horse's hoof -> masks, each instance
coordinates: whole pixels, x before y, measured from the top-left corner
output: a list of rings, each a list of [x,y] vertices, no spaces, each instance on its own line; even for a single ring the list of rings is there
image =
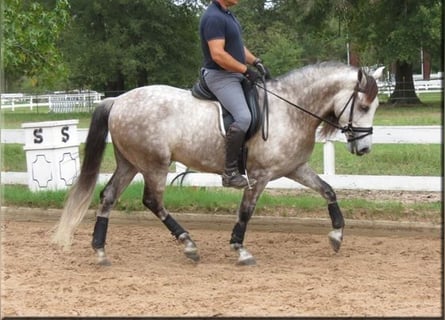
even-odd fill
[[[251,258],[243,259],[244,260],[239,259],[237,263],[237,265],[242,266],[252,266],[256,265],[256,261],[254,257],[249,257]]]
[[[97,256],[98,260],[98,264],[102,266],[111,266],[111,262],[110,261],[106,256],[105,251],[103,248],[98,248],[100,249],[95,249]]]
[[[256,261],[255,258],[244,248],[242,247],[238,249],[239,257],[238,262],[237,260],[237,265],[245,266],[249,266],[256,265]]]
[[[184,252],[185,256],[195,262],[197,262],[201,259],[198,253],[198,249],[196,245],[188,233],[182,233],[177,239],[185,245]]]
[[[109,261],[106,257],[105,259],[99,259],[98,264],[101,266],[111,266],[111,264],[110,259]]]
[[[342,242],[343,238],[343,234],[342,229],[337,229],[330,231],[328,235],[330,242],[330,244],[333,250],[337,253],[340,249]]]
[[[190,259],[194,262],[198,262],[200,261],[200,257],[198,253],[185,253],[185,256]]]

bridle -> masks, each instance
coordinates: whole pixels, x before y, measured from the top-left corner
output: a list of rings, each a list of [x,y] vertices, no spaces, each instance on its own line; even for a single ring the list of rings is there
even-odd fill
[[[336,127],[341,130],[341,132],[345,134],[348,142],[356,141],[365,137],[373,133],[373,127],[354,127],[352,124],[355,105],[356,99],[358,92],[366,92],[359,86],[359,82],[357,81],[356,85],[352,94],[346,103],[342,110],[338,116],[339,119],[346,109],[350,101],[352,100],[349,116],[348,122],[346,126],[342,127],[336,125]],[[361,135],[355,135],[355,133],[364,133]]]
[[[359,81],[357,81],[353,92],[338,116],[339,119],[345,111],[348,105],[352,101],[349,116],[348,122],[345,126],[341,127],[336,123],[322,117],[292,102],[269,90],[266,87],[265,80],[261,84],[257,83],[256,84],[259,88],[263,89],[265,93],[265,100],[267,100],[266,92],[296,108],[340,130],[345,134],[347,138],[347,142],[355,141],[363,138],[373,133],[373,127],[356,127],[352,125],[353,118],[356,99],[359,92],[365,92],[365,90],[359,87]],[[363,133],[360,135],[356,135],[356,133]]]

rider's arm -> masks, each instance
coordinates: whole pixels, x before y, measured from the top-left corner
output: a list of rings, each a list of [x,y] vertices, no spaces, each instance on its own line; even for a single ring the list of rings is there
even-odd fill
[[[225,43],[225,39],[213,39],[208,42],[209,49],[212,58],[217,64],[223,68],[228,71],[234,72],[245,73],[248,67],[245,64],[241,63],[234,58],[224,49]],[[253,63],[255,57],[245,47],[246,55],[246,59],[247,63]]]
[[[254,65],[255,61],[259,59],[251,53],[245,46],[244,49],[244,50],[246,58],[246,62],[251,65]]]

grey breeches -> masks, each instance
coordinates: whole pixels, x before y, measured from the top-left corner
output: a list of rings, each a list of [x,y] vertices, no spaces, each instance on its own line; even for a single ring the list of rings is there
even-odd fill
[[[239,73],[233,73],[221,70],[205,69],[203,76],[208,87],[212,92],[230,113],[234,119],[234,123],[237,127],[245,132],[248,130],[251,122],[251,116],[242,87],[241,83],[243,79],[243,75]]]

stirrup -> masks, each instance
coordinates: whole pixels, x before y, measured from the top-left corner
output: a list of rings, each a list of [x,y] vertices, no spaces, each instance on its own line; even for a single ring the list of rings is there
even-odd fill
[[[249,183],[245,177],[241,175],[238,171],[234,171],[228,174],[224,172],[222,175],[222,183],[224,187],[232,187],[240,189],[242,189],[250,185],[249,184]]]

